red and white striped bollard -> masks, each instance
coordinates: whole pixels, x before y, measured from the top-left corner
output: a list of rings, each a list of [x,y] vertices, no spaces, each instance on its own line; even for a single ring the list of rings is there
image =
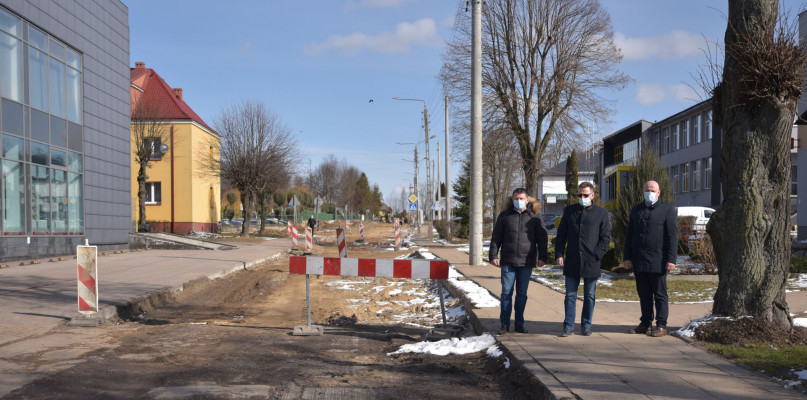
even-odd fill
[[[291,231],[292,244],[291,249],[294,250],[298,250],[298,234],[297,227],[296,225],[292,225],[292,233]]]
[[[401,245],[400,224],[399,226],[396,222],[394,229],[395,239],[395,250],[400,250],[401,246]]]
[[[362,223],[360,223],[359,230],[359,236],[360,234],[359,242],[364,242],[364,224]]]
[[[313,245],[312,244],[313,235],[312,228],[308,227],[306,229],[306,247],[304,253],[305,254],[311,254]]]
[[[87,240],[84,246],[77,246],[77,267],[78,277],[77,281],[78,291],[78,311],[84,315],[97,313],[99,308],[98,303],[97,259],[97,246],[90,246]]]
[[[345,240],[345,234],[344,229],[338,228],[336,229],[337,235],[337,241],[339,252],[339,257],[344,258],[348,257],[347,256],[347,252]]]

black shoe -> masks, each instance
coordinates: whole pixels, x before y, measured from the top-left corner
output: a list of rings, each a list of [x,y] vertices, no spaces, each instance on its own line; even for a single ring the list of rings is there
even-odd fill
[[[522,333],[525,334],[529,332],[522,326],[524,325],[515,325],[515,327],[514,331],[518,333]]]
[[[509,332],[509,325],[506,325],[502,324],[500,329],[498,333],[499,335],[503,335]]]

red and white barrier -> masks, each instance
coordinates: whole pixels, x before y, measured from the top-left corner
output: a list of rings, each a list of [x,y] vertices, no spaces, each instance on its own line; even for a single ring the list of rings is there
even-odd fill
[[[99,308],[98,303],[97,259],[97,246],[89,246],[88,243],[83,246],[77,246],[77,267],[78,277],[77,281],[78,293],[78,311],[83,314],[92,314],[97,313]]]
[[[336,228],[337,236],[337,243],[339,251],[339,257],[346,258],[347,256],[347,252],[345,234],[344,230],[340,228]]]
[[[291,221],[287,221],[288,228],[288,232],[290,236],[292,233],[292,223]]]
[[[313,235],[312,228],[308,227],[306,229],[306,245],[305,249],[304,254],[310,254],[312,253],[313,243],[312,245],[313,239]]]
[[[400,249],[401,245],[401,236],[400,227],[401,226],[396,223],[394,228],[395,242],[395,247],[396,249]]]
[[[351,228],[350,227],[350,223],[349,220],[346,220],[345,223],[347,229]]]
[[[293,225],[291,229],[291,236],[292,242],[291,249],[294,250],[298,250],[298,233],[297,226]]]
[[[449,263],[445,260],[403,259],[370,259],[323,257],[311,257],[291,256],[290,261],[290,273],[295,274],[376,277],[426,279],[448,279],[448,271]]]
[[[362,242],[364,241],[364,224],[362,223],[360,223],[359,230],[359,237],[360,235],[359,241]]]

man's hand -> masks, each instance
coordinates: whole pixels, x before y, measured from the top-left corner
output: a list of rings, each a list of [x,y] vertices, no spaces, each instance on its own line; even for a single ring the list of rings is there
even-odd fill
[[[673,263],[668,263],[670,262],[666,263],[666,270],[669,272],[674,270],[675,268],[675,264]]]
[[[491,260],[491,263],[496,266],[499,266],[500,264],[500,263],[499,259],[495,259]]]
[[[631,261],[629,260],[624,260],[623,263],[624,268],[629,270],[633,269],[633,266]]]
[[[540,260],[538,260],[537,263],[538,268],[544,267],[543,266],[547,264],[544,261]]]
[[[563,257],[558,257],[556,260],[556,265],[562,266],[564,265],[564,261]]]

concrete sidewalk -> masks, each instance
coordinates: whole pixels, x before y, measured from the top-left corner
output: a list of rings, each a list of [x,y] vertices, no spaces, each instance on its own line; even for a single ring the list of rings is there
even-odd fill
[[[564,316],[564,295],[533,281],[529,287],[525,317],[528,334],[511,333],[499,337],[500,342],[546,387],[543,398],[558,399],[765,399],[805,399],[803,395],[785,388],[762,375],[735,364],[676,337],[651,338],[644,335],[632,335],[625,333],[628,329],[638,324],[640,312],[638,303],[597,302],[594,313],[593,335],[588,337],[576,335],[566,338],[559,337]],[[423,243],[434,255],[447,260],[461,273],[498,297],[501,291],[500,274],[498,267],[468,265],[468,254],[453,248]],[[710,315],[711,303],[701,304],[671,304],[668,324],[671,330],[679,328],[692,319]],[[498,307],[472,309],[483,330],[497,332],[500,325]],[[790,293],[787,298],[792,311],[803,310],[806,295]],[[583,302],[577,301],[576,333],[580,331],[579,322]]]

